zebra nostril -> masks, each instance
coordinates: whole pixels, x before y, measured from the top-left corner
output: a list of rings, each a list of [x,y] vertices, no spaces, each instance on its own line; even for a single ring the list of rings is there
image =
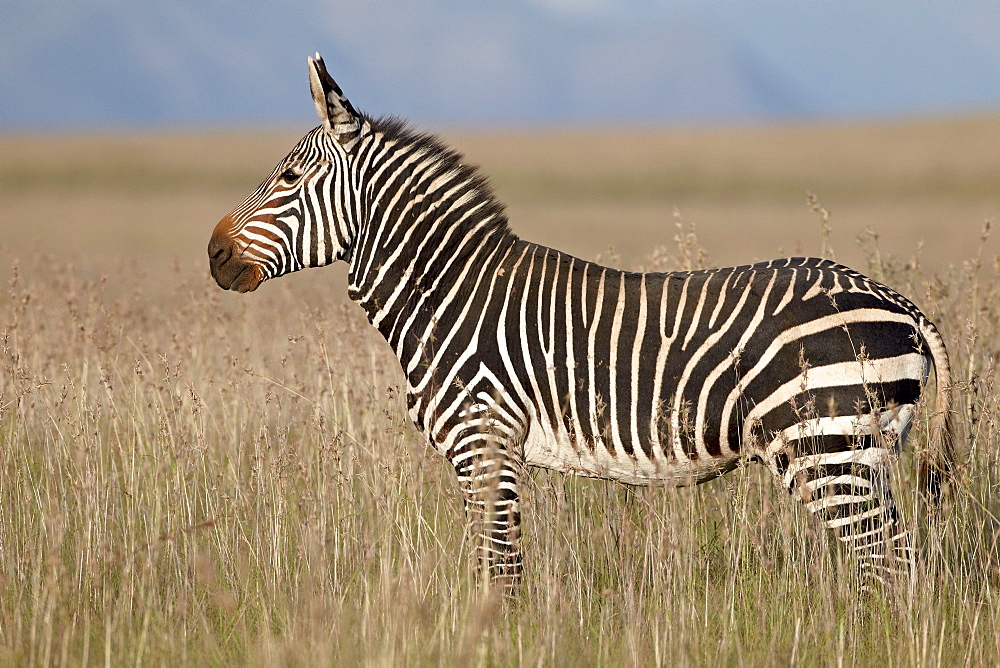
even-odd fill
[[[232,255],[232,242],[224,238],[213,236],[208,246],[208,253],[211,261],[215,264],[224,264]]]

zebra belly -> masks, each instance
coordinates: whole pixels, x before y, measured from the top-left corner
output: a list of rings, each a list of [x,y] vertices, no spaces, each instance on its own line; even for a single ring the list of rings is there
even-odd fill
[[[686,486],[712,479],[737,467],[740,458],[734,455],[681,461],[668,456],[648,457],[641,451],[637,454],[613,453],[602,443],[575,443],[564,429],[554,430],[533,419],[522,447],[525,464],[593,478],[610,479],[629,484],[640,485]]]

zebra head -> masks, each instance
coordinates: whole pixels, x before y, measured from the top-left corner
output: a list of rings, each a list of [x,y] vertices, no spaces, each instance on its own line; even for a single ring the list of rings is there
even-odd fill
[[[359,218],[358,189],[349,185],[357,145],[370,126],[368,119],[356,111],[327,71],[321,57],[317,54],[309,62],[311,92],[322,124],[307,134],[248,198],[216,225],[208,246],[211,274],[221,288],[244,292],[255,290],[263,281],[308,267],[324,266],[347,256],[356,233]]]

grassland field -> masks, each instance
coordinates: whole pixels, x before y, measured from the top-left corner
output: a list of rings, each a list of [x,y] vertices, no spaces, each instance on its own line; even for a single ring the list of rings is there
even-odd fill
[[[923,573],[913,593],[869,600],[854,595],[844,554],[760,469],[747,468],[693,489],[644,489],[536,471],[525,498],[526,578],[514,601],[504,603],[480,590],[474,578],[454,474],[406,421],[398,362],[345,294],[345,267],[311,270],[267,283],[250,296],[223,292],[210,280],[205,249],[213,225],[259,183],[302,133],[270,131],[0,137],[0,664],[531,665],[1000,665],[1000,395],[1000,244],[987,226],[1000,220],[1000,116],[882,124],[695,129],[614,129],[440,133],[489,176],[520,236],[619,267],[663,270],[737,264],[784,255],[825,254],[875,276],[913,299],[942,328],[957,374],[959,462],[943,508],[930,518],[916,491],[912,453],[926,442],[924,415],[896,469],[902,511],[920,540]]]

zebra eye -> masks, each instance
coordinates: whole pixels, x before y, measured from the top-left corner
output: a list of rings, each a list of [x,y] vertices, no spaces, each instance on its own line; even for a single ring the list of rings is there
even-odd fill
[[[294,183],[299,177],[298,173],[291,169],[287,169],[281,174],[280,178],[287,183]]]

